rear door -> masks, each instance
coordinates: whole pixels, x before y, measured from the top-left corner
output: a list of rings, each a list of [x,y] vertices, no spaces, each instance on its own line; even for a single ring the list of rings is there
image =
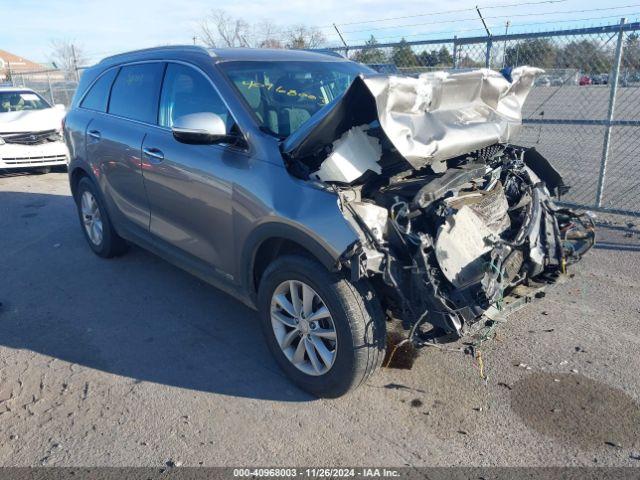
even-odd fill
[[[228,279],[233,269],[234,249],[232,221],[232,197],[234,180],[246,174],[248,154],[244,149],[228,145],[197,145],[180,143],[172,136],[171,127],[176,118],[190,113],[209,112],[219,114],[227,124],[227,130],[233,132],[236,128],[234,120],[210,79],[201,71],[190,65],[169,62],[167,66],[161,94],[158,121],[160,129],[150,130],[143,143],[144,179],[151,210],[150,230],[152,234],[184,252],[198,261],[214,269]]]
[[[150,217],[149,207],[144,187],[142,172],[143,164],[141,153],[143,138],[150,128],[155,128],[159,92],[165,64],[161,62],[149,62],[121,66],[118,70],[112,86],[108,104],[107,114],[97,114],[89,124],[86,131],[87,155],[96,172],[112,214],[122,227],[136,227],[148,232]]]

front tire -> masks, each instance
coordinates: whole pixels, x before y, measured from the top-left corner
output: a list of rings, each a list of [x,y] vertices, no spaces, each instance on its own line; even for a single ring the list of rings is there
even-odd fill
[[[353,284],[337,273],[330,272],[314,259],[298,255],[285,255],[270,264],[261,278],[258,296],[261,324],[268,346],[280,367],[298,387],[316,396],[334,398],[345,394],[365,382],[380,366],[385,352],[385,323],[383,313],[370,285],[363,281]]]
[[[109,258],[120,255],[126,251],[127,247],[126,241],[116,233],[104,204],[96,186],[89,178],[85,177],[79,181],[75,198],[80,222],[84,236],[92,250],[99,256],[105,258]]]

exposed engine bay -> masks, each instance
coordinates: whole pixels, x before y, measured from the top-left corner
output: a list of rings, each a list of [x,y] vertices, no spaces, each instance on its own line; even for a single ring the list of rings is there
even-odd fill
[[[557,170],[538,151],[508,143],[521,121],[521,108],[539,70],[522,66],[512,72],[512,79],[488,70],[451,74],[428,74],[417,78],[389,77],[357,78],[341,98],[284,142],[282,151],[291,173],[335,191],[343,214],[361,237],[341,258],[343,266],[349,269],[352,281],[368,277],[389,317],[399,319],[415,343],[441,342],[459,339],[483,318],[496,318],[507,298],[521,286],[538,288],[554,282],[596,242],[592,218],[555,205],[551,195],[559,197],[568,190]]]
[[[337,188],[345,212],[364,233],[366,240],[344,256],[353,280],[369,276],[390,316],[402,319],[406,329],[415,328],[424,340],[458,339],[494,305],[499,311],[504,300],[519,284],[540,286],[554,282],[593,245],[595,234],[592,218],[555,206],[545,180],[553,181],[549,171],[533,167],[542,158],[536,151],[512,146],[497,145],[448,161],[450,167],[442,174],[418,173],[393,178],[384,186],[363,185],[358,187]],[[425,321],[433,327],[426,331],[416,328]],[[566,187],[557,184],[552,187],[558,191]]]

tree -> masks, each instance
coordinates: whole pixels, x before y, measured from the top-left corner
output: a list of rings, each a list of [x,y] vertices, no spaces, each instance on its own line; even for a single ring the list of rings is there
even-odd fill
[[[434,50],[429,51],[425,50],[418,55],[418,61],[420,65],[427,67],[431,67],[436,66],[439,62],[438,55],[438,51]]]
[[[438,64],[441,66],[453,66],[453,58],[451,54],[446,46],[442,46],[438,52],[437,57],[438,55]]]
[[[545,68],[551,68],[555,66],[558,53],[558,49],[553,45],[549,39],[542,38],[540,39],[529,39],[519,42],[514,45],[507,47],[505,54],[505,66],[515,67],[516,66],[527,65]]]
[[[259,48],[284,48],[284,45],[282,41],[282,34],[277,26],[269,20],[263,20],[254,26],[254,45]]]
[[[611,70],[613,58],[613,51],[607,51],[600,46],[597,42],[590,40],[582,40],[580,41],[574,41],[569,43],[559,52],[556,64],[559,68],[575,68],[583,72],[590,73],[607,73]]]
[[[78,67],[85,66],[88,62],[83,47],[69,40],[55,39],[50,42],[52,50],[50,56],[50,60],[55,67],[63,71],[66,79],[77,80],[79,76],[78,73]]]
[[[286,38],[286,44],[287,48],[296,49],[308,49],[320,47],[326,40],[324,34],[314,27],[307,27],[303,25],[298,25],[290,28],[287,33]]]
[[[400,42],[395,46],[394,46],[392,51],[391,58],[392,62],[398,67],[411,67],[418,66],[418,61],[416,56],[411,47],[403,37]]]
[[[235,18],[223,10],[213,10],[199,23],[199,37],[205,45],[212,48],[223,47],[247,47],[270,48],[282,48],[307,49],[320,47],[326,40],[321,31],[314,27],[308,27],[301,25],[287,27],[283,29],[269,20],[261,20],[253,25],[241,18]]]
[[[242,19],[237,19],[232,17],[223,10],[213,10],[210,14],[205,17],[200,24],[200,37],[207,46],[212,48],[221,47],[235,47],[250,46],[247,39],[250,35],[250,27],[248,23]]]
[[[429,51],[425,50],[419,54],[417,58],[420,65],[428,67],[433,67],[438,66],[445,67],[453,65],[453,58],[446,46],[442,46],[439,50],[433,50]]]
[[[640,36],[636,33],[630,33],[627,37],[625,41],[623,53],[623,65],[625,70],[630,71],[635,71],[640,70]]]
[[[353,55],[353,60],[365,64],[379,64],[384,63],[387,61],[385,53],[381,49],[377,47],[378,43],[374,36],[372,34],[369,39],[365,43],[365,47]]]

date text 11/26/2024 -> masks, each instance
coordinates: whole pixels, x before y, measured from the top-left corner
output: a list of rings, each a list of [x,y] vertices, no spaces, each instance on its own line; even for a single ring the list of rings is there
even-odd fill
[[[352,478],[356,477],[369,478],[388,478],[399,477],[400,473],[397,469],[377,468],[257,468],[253,469],[247,468],[241,469],[233,469],[233,477],[259,477],[294,478],[298,477],[305,478]]]

